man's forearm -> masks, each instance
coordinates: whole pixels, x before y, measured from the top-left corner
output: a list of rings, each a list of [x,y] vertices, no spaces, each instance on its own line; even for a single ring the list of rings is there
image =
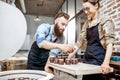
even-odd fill
[[[42,48],[50,50],[51,49],[59,49],[59,47],[61,44],[54,43],[46,41],[43,41],[41,46]]]

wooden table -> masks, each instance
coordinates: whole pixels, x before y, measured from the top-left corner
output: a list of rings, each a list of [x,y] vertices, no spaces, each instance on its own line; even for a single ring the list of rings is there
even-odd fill
[[[78,64],[74,65],[64,65],[66,64],[62,65],[52,63],[48,63],[48,65],[54,69],[54,72],[55,76],[54,80],[82,80],[82,75],[93,74],[100,74],[101,72],[101,67],[100,66],[88,64],[82,63],[79,62]],[[113,68],[111,68],[111,73],[113,70]]]

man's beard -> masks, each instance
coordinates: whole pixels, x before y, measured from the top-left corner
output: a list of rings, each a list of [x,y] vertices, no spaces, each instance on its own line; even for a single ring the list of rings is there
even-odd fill
[[[58,37],[62,37],[63,36],[63,32],[60,31],[59,26],[60,25],[56,24],[54,26],[54,31],[56,36]]]

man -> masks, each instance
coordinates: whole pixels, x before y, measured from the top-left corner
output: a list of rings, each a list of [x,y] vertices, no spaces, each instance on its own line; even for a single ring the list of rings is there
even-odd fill
[[[65,42],[64,41],[63,33],[68,23],[69,17],[69,15],[65,13],[61,12],[62,13],[58,13],[55,18],[54,25],[44,24],[42,24],[39,26],[35,35],[35,40],[36,40],[33,44],[29,53],[28,58],[27,67],[28,69],[37,70],[44,70],[48,72],[51,72],[49,68],[50,67],[46,67],[46,69],[45,67],[47,60],[49,56],[49,52],[52,55],[57,55],[60,51],[61,50],[65,52],[73,52],[73,48],[70,46],[65,44],[61,44]]]

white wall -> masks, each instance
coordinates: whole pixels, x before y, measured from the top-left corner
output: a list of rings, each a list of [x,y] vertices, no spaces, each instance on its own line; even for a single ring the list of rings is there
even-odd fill
[[[40,22],[35,22],[32,20],[36,17],[35,16],[29,15],[25,15],[27,21],[28,27],[27,34],[30,35],[30,47],[31,45],[34,40],[34,35],[37,28],[41,23],[48,23],[53,24],[54,17],[40,16],[38,16],[42,19],[41,20]],[[66,0],[65,2],[59,11],[59,12],[63,11],[61,12],[65,12],[69,14],[71,19],[75,14],[75,13],[78,13],[80,9],[81,11],[82,7],[82,0],[76,0],[76,2],[75,4],[75,0]],[[68,26],[65,31],[64,33],[65,37],[65,43],[67,43],[73,45],[75,44],[76,34],[76,27],[77,29],[76,23],[74,18],[73,20],[69,22]],[[75,11],[75,5],[76,7],[76,12]]]
[[[35,39],[34,40],[34,35],[37,29],[40,24],[45,23],[53,24],[54,18],[54,17],[40,16],[38,17],[42,20],[41,21],[35,22],[34,19],[36,16],[30,15],[25,15],[27,23],[27,34],[26,39],[21,49],[22,50],[30,49],[32,44]],[[28,36],[30,37],[27,37]],[[30,40],[29,41],[29,39],[30,39]],[[28,42],[29,42],[29,43],[28,44]]]
[[[75,19],[73,19],[73,20],[69,22],[68,27],[69,25],[68,30],[68,44],[74,45],[75,41],[75,28],[76,30],[75,25]],[[71,19],[75,14],[75,1],[73,0],[68,0],[68,13],[70,16]]]
[[[75,16],[75,13],[78,13],[82,9],[82,0],[66,0],[65,3],[63,4],[63,6],[62,6],[62,10],[60,9],[60,11],[68,13],[70,16],[71,19],[73,16]],[[67,29],[66,29],[64,34],[65,34],[65,37],[66,39],[65,39],[65,43],[67,43],[73,45],[75,44],[75,39],[76,39],[76,28],[77,26],[76,25],[75,19],[72,20],[72,21],[69,22]],[[75,7],[76,7],[76,10],[75,10]],[[75,5],[75,4],[77,4]],[[76,3],[75,2],[76,2]]]
[[[65,44],[69,43],[68,42],[68,33],[67,35],[68,31],[68,26],[67,26],[64,32],[65,40]],[[61,10],[63,10],[61,11],[67,13],[67,2],[65,0],[65,3],[63,5]]]
[[[82,8],[82,0],[76,0],[76,12],[78,13]]]

